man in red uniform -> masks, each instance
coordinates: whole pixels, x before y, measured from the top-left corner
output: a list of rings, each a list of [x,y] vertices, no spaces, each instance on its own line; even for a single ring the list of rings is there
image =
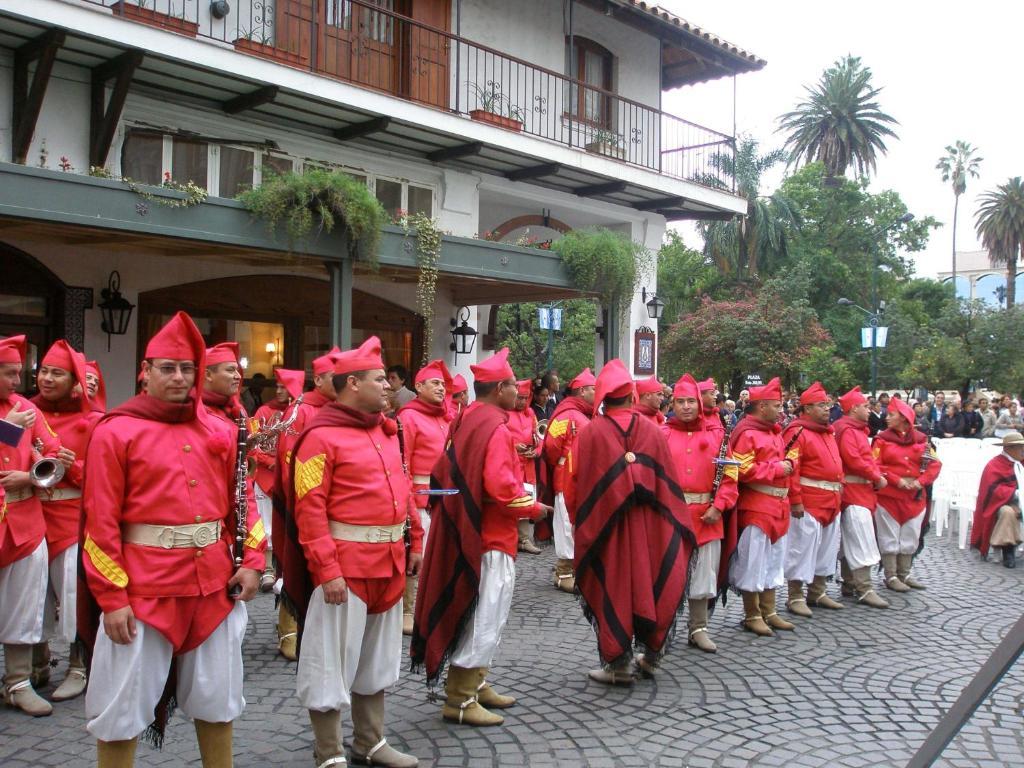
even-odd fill
[[[790,613],[807,618],[812,616],[810,605],[836,610],[844,606],[826,595],[827,581],[834,576],[840,541],[840,526],[839,519],[844,471],[833,429],[829,423],[830,400],[820,382],[814,382],[800,397],[800,413],[783,432],[784,441],[793,445],[798,454],[790,480],[788,499],[791,517],[785,564],[785,577],[788,583],[787,607]],[[803,592],[803,584],[809,584],[807,595]]]
[[[573,526],[568,510],[571,500],[565,495],[571,492],[571,483],[569,479],[573,471],[573,452],[577,434],[591,420],[596,380],[590,368],[586,368],[569,385],[568,396],[559,402],[552,413],[544,439],[543,458],[550,468],[554,495],[554,511],[552,525],[556,562],[553,575],[554,586],[570,594],[575,592]]]
[[[42,640],[44,627],[44,611],[48,580],[48,556],[45,536],[47,528],[41,503],[35,494],[29,471],[39,456],[57,457],[67,468],[75,458],[68,451],[62,450],[58,439],[34,405],[16,393],[26,353],[26,339],[21,335],[0,339],[0,418],[25,426],[25,432],[16,446],[0,444],[0,485],[4,486],[6,509],[0,539],[0,641],[4,646],[6,673],[3,679],[5,701],[32,716],[48,716],[53,709],[49,703],[37,695],[32,686],[32,646]]]
[[[516,699],[498,694],[487,682],[487,674],[496,654],[511,605],[515,581],[515,563],[519,518],[535,518],[551,509],[536,502],[523,486],[520,463],[507,422],[517,396],[516,380],[507,360],[509,349],[505,348],[473,367],[475,400],[453,424],[449,445],[433,476],[442,488],[459,490],[458,494],[442,496],[425,560],[410,652],[414,666],[425,664],[428,684],[439,678],[447,658],[449,662],[443,718],[452,722],[480,726],[502,724],[503,718],[487,709],[510,707]]]
[[[237,430],[210,414],[202,403],[206,344],[187,314],[179,312],[148,342],[143,365],[147,394],[135,397],[107,414],[94,429],[87,456],[83,502],[85,519],[82,561],[90,590],[102,612],[98,628],[80,616],[79,629],[88,644],[95,630],[90,683],[86,695],[87,730],[97,738],[98,768],[132,766],[138,737],[153,720],[155,710],[167,716],[165,687],[170,674],[176,681],[175,698],[183,713],[194,721],[204,767],[231,766],[232,721],[243,711],[241,645],[248,620],[244,603],[256,593],[266,537],[254,501],[249,498],[242,567],[234,564],[236,523],[233,506]],[[237,584],[242,589],[233,598],[228,591]],[[162,732],[163,723],[159,715],[153,727]]]
[[[449,402],[448,403],[449,416],[452,421],[468,406],[468,385],[464,377],[460,374],[455,374],[452,380]]]
[[[879,596],[871,586],[870,569],[880,561],[874,526],[874,519],[877,503],[876,491],[887,484],[874,458],[869,440],[869,409],[867,399],[857,386],[838,398],[844,415],[834,423],[837,444],[844,468],[844,486],[842,494],[841,533],[841,564],[844,596],[856,596],[859,603],[879,609],[889,608],[889,603]]]
[[[689,583],[689,644],[709,653],[718,650],[708,632],[708,603],[719,593],[719,571],[721,562],[728,562],[729,553],[722,553],[724,534],[723,515],[735,505],[738,495],[736,465],[718,467],[716,459],[732,460],[723,431],[720,435],[709,429],[708,420],[703,417],[697,383],[690,374],[684,374],[675,385],[673,392],[675,417],[663,427],[676,472],[690,516],[698,549],[695,567]]]
[[[1001,549],[1004,568],[1016,568],[1015,550],[1024,537],[1021,521],[1021,496],[1024,492],[1024,434],[1011,430],[1002,439],[1002,452],[988,462],[981,477],[971,533],[971,547],[978,549],[983,560],[987,557],[989,548]]]
[[[337,401],[324,405],[296,441],[292,461],[289,507],[298,533],[298,542],[286,531],[284,594],[296,608],[301,628],[301,653],[298,666],[297,696],[309,713],[314,736],[314,758],[319,767],[344,765],[340,709],[350,706],[353,728],[351,762],[396,768],[418,766],[418,760],[389,746],[384,737],[384,689],[398,682],[402,649],[401,600],[407,575],[416,575],[420,565],[423,532],[411,503],[409,480],[405,473],[395,422],[385,418],[389,390],[378,337],[370,337],[359,348],[333,356],[333,384]],[[409,524],[411,547],[407,558],[403,532]]]
[[[209,412],[237,430],[239,418],[247,418],[239,397],[243,375],[240,360],[239,345],[235,342],[224,342],[206,350],[206,366],[204,375],[203,402]]]
[[[742,594],[745,616],[742,627],[760,636],[773,636],[773,629],[792,630],[794,626],[777,615],[775,589],[784,584],[784,562],[790,513],[786,500],[796,452],[795,447],[787,454],[778,419],[781,403],[781,386],[777,376],[764,386],[750,388],[748,413],[737,425],[730,436],[730,445],[735,459],[741,462],[739,473],[738,525],[741,531],[729,575],[730,585]]]
[[[532,380],[517,381],[517,396],[514,408],[509,413],[508,429],[512,434],[522,470],[522,479],[525,489],[534,499],[538,498],[536,463],[540,439],[537,431],[538,421],[533,409],[529,406],[532,390]],[[539,555],[541,551],[533,541],[532,521],[525,517],[518,521],[518,551]]]
[[[879,490],[875,525],[886,587],[897,592],[926,588],[910,576],[913,560],[918,547],[926,508],[925,488],[933,483],[941,470],[941,464],[929,446],[927,436],[914,428],[915,415],[911,407],[898,398],[890,401],[886,419],[887,428],[875,436],[872,449],[887,485]]]
[[[445,404],[447,390],[451,385],[451,376],[442,360],[438,359],[430,362],[418,371],[413,382],[417,397],[401,407],[396,415],[402,429],[401,443],[407,468],[411,476],[414,502],[424,531],[424,540],[428,536],[430,527],[429,495],[414,492],[429,490],[431,472],[443,452],[447,440],[450,422],[448,409]],[[403,598],[403,635],[412,635],[417,577],[411,576],[406,579],[406,586]]]
[[[637,412],[652,420],[659,427],[666,422],[661,410],[663,401],[664,385],[654,376],[636,382],[637,401],[636,408]]]
[[[717,406],[717,398],[718,392],[716,384],[713,378],[709,378],[698,383],[698,389],[700,393],[703,416],[708,423],[709,429],[719,434],[724,433],[724,427],[719,408]]]
[[[92,430],[103,414],[92,408],[85,379],[86,373],[84,356],[74,351],[66,341],[58,340],[44,355],[37,374],[38,394],[32,402],[43,414],[49,427],[57,434],[63,449],[75,457],[57,486],[36,489],[36,494],[43,506],[49,562],[49,574],[43,642],[33,647],[35,687],[41,687],[49,676],[49,639],[58,636],[71,644],[68,671],[64,680],[51,697],[56,702],[78,697],[86,688],[86,667],[76,637],[78,539],[82,513],[81,490],[86,449]]]
[[[106,402],[106,395],[105,382],[103,378],[101,370],[97,361],[87,361],[85,376],[88,396],[93,409],[101,412],[105,412],[107,407]]]
[[[630,685],[633,681],[633,645],[644,649],[635,659],[640,674],[655,674],[686,591],[691,554],[696,548],[688,506],[681,490],[665,437],[656,425],[633,410],[634,384],[622,361],[614,359],[605,364],[596,383],[593,420],[579,432],[577,447],[577,463],[572,479],[577,487],[572,496],[580,505],[570,510],[575,523],[576,573],[584,614],[596,630],[601,667],[588,673],[590,679],[609,685]],[[603,403],[604,414],[597,413]]]

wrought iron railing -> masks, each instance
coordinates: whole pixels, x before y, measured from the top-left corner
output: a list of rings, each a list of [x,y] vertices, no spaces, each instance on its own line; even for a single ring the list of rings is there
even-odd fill
[[[393,12],[393,0],[231,0],[219,3],[207,0],[84,0],[126,18],[188,35],[231,44],[238,50],[486,122],[683,179],[727,189],[733,181],[722,174],[716,156],[734,154],[734,138],[641,103]]]

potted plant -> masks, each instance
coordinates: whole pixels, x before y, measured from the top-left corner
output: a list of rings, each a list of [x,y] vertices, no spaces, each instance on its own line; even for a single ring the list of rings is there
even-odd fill
[[[593,153],[607,156],[622,160],[625,160],[625,151],[621,144],[621,140],[618,134],[606,129],[600,128],[592,133],[590,142],[585,145],[586,151]]]
[[[308,55],[275,46],[271,37],[247,32],[243,29],[243,35],[232,42],[237,51],[243,52],[274,60],[285,64],[301,66],[308,65],[309,61]]]
[[[518,132],[522,132],[525,122],[525,116],[523,112],[517,105],[513,105],[500,89],[499,84],[493,81],[488,81],[485,87],[474,84],[469,84],[475,94],[480,107],[469,112],[471,119],[487,123]]]
[[[186,19],[184,5],[192,0],[182,0],[183,5],[179,16],[173,5],[168,5],[166,12],[156,10],[150,7],[152,0],[119,0],[110,7],[113,15],[118,16],[192,37],[196,37],[199,29],[198,22]]]

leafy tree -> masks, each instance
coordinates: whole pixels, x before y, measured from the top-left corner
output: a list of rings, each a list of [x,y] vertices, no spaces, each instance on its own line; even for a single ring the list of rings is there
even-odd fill
[[[530,302],[502,305],[498,311],[496,329],[497,347],[506,346],[510,347],[510,363],[519,378],[534,377],[547,369],[547,344],[548,332],[540,329],[538,309],[546,304]],[[597,310],[595,302],[586,298],[562,301],[562,331],[555,332],[553,347],[553,365],[566,381],[584,368],[595,364],[595,333]]]
[[[940,158],[936,166],[941,173],[943,182],[952,182],[954,197],[954,208],[952,238],[952,280],[955,295],[956,273],[956,238],[958,219],[958,208],[959,198],[966,190],[967,176],[979,177],[978,167],[984,158],[974,156],[977,150],[968,143],[957,139],[954,145],[947,145],[946,150],[946,155]]]
[[[1002,311],[986,308],[972,328],[967,341],[973,354],[975,375],[988,386],[1001,392],[1020,392],[1024,378],[1024,357],[1021,353],[1024,348],[1024,306],[1018,305],[1013,308]]]
[[[666,323],[676,322],[685,310],[695,304],[698,296],[707,291],[717,283],[719,278],[718,272],[702,253],[686,246],[678,232],[670,230],[666,234],[666,242],[658,252],[657,267],[657,296],[666,303],[663,316]]]
[[[989,191],[982,196],[980,207],[976,215],[976,230],[989,254],[992,266],[1004,266],[1007,272],[1006,291],[1006,306],[1008,310],[1014,307],[1018,253],[1024,259],[1024,184],[1020,176],[1009,179],[1005,184],[999,185],[995,191]]]
[[[886,153],[885,137],[898,138],[890,126],[899,124],[893,117],[882,111],[876,99],[881,90],[872,85],[870,68],[863,66],[859,57],[848,55],[826,70],[815,87],[806,87],[807,96],[795,109],[779,117],[780,129],[789,133],[785,146],[789,154],[790,163],[796,165],[817,160],[824,164],[829,177],[840,177],[853,164],[860,176],[875,170],[877,152]]]
[[[819,380],[828,392],[844,392],[851,388],[856,382],[855,376],[848,362],[838,355],[834,344],[831,343],[812,348],[799,364],[798,368],[804,383],[808,384],[814,380]]]

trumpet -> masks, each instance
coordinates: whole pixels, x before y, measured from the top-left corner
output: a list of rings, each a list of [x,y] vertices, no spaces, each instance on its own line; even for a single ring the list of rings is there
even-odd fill
[[[276,453],[278,441],[281,434],[294,435],[290,428],[297,418],[299,408],[303,401],[304,394],[300,394],[293,404],[291,412],[286,418],[282,419],[280,414],[275,414],[268,420],[262,420],[257,431],[249,435],[247,439],[250,449],[255,448],[265,453],[272,454]]]
[[[29,472],[31,484],[36,487],[42,489],[49,489],[54,487],[61,481],[65,474],[65,467],[59,460],[52,458],[41,458],[32,465]]]
[[[536,431],[542,440],[545,436],[548,428],[549,421],[548,419],[544,419],[537,422]]]

